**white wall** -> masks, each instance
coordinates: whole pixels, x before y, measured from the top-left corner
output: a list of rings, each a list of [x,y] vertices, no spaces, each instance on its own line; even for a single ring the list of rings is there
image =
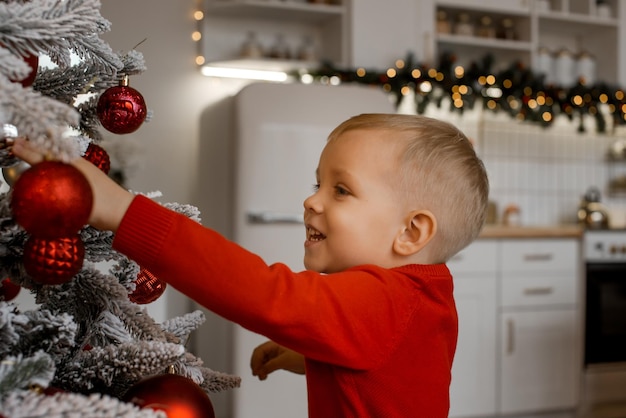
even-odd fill
[[[102,3],[101,14],[112,23],[112,30],[101,37],[111,45],[113,51],[127,51],[146,39],[137,49],[144,54],[147,70],[142,74],[131,77],[130,84],[142,93],[149,109],[153,112],[152,119],[135,132],[115,139],[130,141],[137,152],[137,164],[131,167],[128,187],[137,191],[145,192],[158,190],[164,194],[160,201],[187,203],[198,205],[203,212],[209,208],[201,208],[196,199],[198,176],[200,136],[200,119],[203,112],[238,90],[242,82],[215,80],[202,76],[194,62],[197,44],[190,38],[196,24],[192,16],[197,1],[133,0],[107,0]],[[164,319],[179,315],[189,310],[187,300],[175,291],[167,290],[166,295],[149,306],[157,319]]]

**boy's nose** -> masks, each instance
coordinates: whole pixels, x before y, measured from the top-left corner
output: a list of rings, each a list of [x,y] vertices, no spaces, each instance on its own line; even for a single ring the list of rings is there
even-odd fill
[[[320,200],[316,193],[314,193],[304,200],[303,205],[306,211],[321,212],[321,205]]]

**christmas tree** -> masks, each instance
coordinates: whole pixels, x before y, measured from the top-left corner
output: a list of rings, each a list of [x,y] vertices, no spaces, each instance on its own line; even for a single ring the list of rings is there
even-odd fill
[[[44,416],[117,417],[179,416],[173,407],[167,413],[137,406],[130,401],[151,397],[165,404],[172,392],[202,393],[192,400],[171,400],[198,414],[185,416],[209,416],[202,395],[238,387],[240,378],[212,370],[184,347],[188,337],[205,320],[200,310],[159,324],[149,316],[144,305],[160,297],[166,285],[148,271],[112,249],[113,235],[85,225],[91,205],[90,188],[84,189],[68,162],[75,158],[86,158],[107,173],[111,164],[102,143],[102,127],[118,135],[134,131],[150,116],[141,94],[127,85],[130,77],[145,71],[143,56],[138,51],[114,52],[99,36],[110,29],[110,23],[100,15],[99,0],[0,0],[0,166],[9,189],[0,194],[0,411],[0,415],[7,418]],[[57,160],[30,166],[11,155],[11,143],[15,137],[24,137]],[[33,293],[38,309],[23,311],[11,301],[19,289]],[[197,208],[172,202],[164,205],[200,222]],[[54,212],[59,200],[68,201],[59,215]],[[45,57],[51,65],[39,65]]]

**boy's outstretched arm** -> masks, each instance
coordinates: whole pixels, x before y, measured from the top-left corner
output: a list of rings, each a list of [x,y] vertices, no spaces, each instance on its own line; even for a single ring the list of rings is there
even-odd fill
[[[134,197],[134,195],[119,185],[98,168],[83,158],[78,158],[70,163],[80,170],[86,178],[91,186],[94,198],[93,205],[89,220],[89,224],[97,229],[104,230],[116,231],[122,219]],[[44,160],[44,155],[23,138],[17,138],[12,148],[12,152],[18,157],[32,166]]]
[[[299,374],[305,374],[305,370],[304,357],[300,354],[292,350],[286,348],[272,341],[268,341],[254,348],[251,359],[251,364],[252,374],[261,380],[265,380],[269,374],[277,370],[282,369],[290,371]]]

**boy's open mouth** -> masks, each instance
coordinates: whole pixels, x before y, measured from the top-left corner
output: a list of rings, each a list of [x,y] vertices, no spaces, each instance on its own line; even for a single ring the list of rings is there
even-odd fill
[[[311,227],[307,227],[306,230],[307,240],[310,241],[320,241],[324,239],[325,239],[325,235],[321,233],[315,229]]]

